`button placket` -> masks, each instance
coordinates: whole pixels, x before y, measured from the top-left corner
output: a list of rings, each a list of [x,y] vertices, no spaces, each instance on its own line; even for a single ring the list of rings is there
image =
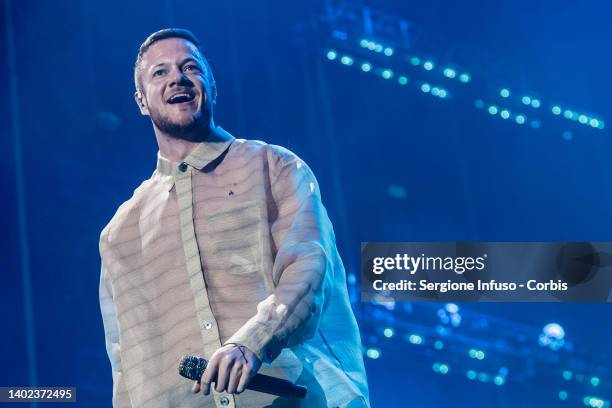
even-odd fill
[[[185,256],[187,272],[189,276],[190,284],[193,293],[195,306],[199,324],[202,328],[201,333],[204,346],[203,352],[210,355],[219,348],[221,347],[220,337],[215,319],[211,309],[205,284],[202,269],[200,254],[195,234],[195,229],[193,215],[192,171],[187,167],[185,172],[175,174],[175,184],[178,204],[180,212],[181,234]]]

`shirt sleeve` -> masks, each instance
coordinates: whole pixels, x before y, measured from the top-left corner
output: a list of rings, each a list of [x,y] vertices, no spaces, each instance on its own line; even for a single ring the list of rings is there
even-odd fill
[[[274,245],[277,250],[273,266],[272,274],[275,285],[274,293],[257,305],[257,313],[226,342],[243,345],[255,353],[263,362],[268,363],[278,356],[283,349],[306,341],[315,335],[333,279],[330,256],[335,249],[335,240],[331,223],[322,204],[318,183],[310,168],[293,154],[288,158],[282,158],[276,166],[270,166],[270,178],[275,214],[270,214],[270,226]]]
[[[131,407],[129,395],[125,386],[121,364],[119,332],[115,307],[112,292],[112,288],[108,279],[108,275],[103,263],[102,265],[100,281],[99,294],[100,305],[105,334],[105,340],[107,353],[111,363],[113,383],[113,391],[112,402],[114,408],[118,408]]]

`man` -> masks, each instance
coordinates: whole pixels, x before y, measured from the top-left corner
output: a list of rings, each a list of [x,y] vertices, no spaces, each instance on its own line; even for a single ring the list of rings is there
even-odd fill
[[[157,167],[150,179],[143,182],[101,233],[100,244],[102,263],[100,298],[108,352],[113,372],[113,406],[118,407],[368,407],[368,392],[357,326],[348,299],[343,266],[337,251],[332,227],[321,201],[317,181],[307,165],[287,149],[259,142],[236,139],[214,123],[213,114],[217,93],[213,75],[195,37],[187,30],[165,29],[150,35],[141,46],[135,66],[136,100],[142,114],[151,118],[159,148]],[[281,398],[245,389],[257,371],[304,385],[309,389],[305,400]],[[183,355],[198,355],[210,361],[200,383],[192,384],[177,374],[177,365]]]

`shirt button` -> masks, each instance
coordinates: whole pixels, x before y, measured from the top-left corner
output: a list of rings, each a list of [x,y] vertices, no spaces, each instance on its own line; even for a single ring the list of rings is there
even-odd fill
[[[208,330],[209,330],[213,327],[213,323],[210,321],[204,321],[204,323],[202,325],[203,329]]]
[[[225,396],[224,396],[219,399],[219,403],[223,406],[225,406],[229,405],[229,399]]]
[[[178,168],[180,172],[184,172],[183,173],[187,171],[188,167],[188,165],[187,164],[183,162],[184,163],[179,164]]]

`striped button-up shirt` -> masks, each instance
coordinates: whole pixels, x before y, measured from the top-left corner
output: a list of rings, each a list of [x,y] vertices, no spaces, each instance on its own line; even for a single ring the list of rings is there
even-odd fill
[[[113,377],[113,406],[120,407],[368,407],[368,392],[358,329],[349,303],[343,266],[336,247],[333,229],[321,201],[318,184],[309,167],[294,154],[286,149],[261,142],[236,139],[217,126],[209,139],[196,146],[183,163],[174,163],[158,155],[157,167],[150,179],[143,182],[120,208],[101,234],[100,251],[102,262],[100,301]],[[210,396],[191,393],[192,381],[180,377],[176,368],[182,356],[192,354],[208,359],[218,348],[229,343],[245,345],[265,363],[259,372],[305,385],[308,389],[306,400],[286,399],[248,390],[235,395],[213,391]]]

